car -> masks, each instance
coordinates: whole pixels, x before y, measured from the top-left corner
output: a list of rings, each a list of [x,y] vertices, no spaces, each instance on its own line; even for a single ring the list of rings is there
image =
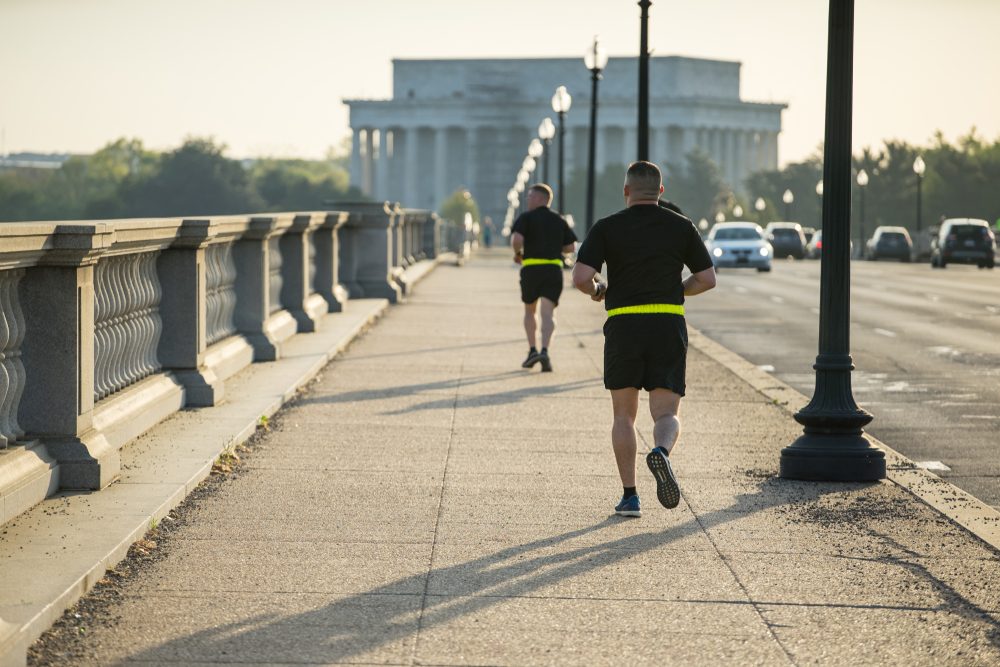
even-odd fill
[[[904,262],[910,262],[912,257],[913,244],[907,229],[903,227],[893,226],[880,226],[875,229],[872,237],[866,242],[865,257],[869,260],[874,261],[885,258],[894,258]]]
[[[961,218],[953,218],[942,221],[937,235],[932,239],[930,265],[935,268],[944,268],[950,263],[974,264],[981,268],[994,268],[996,252],[996,238],[987,221],[981,219]]]
[[[813,234],[807,245],[806,252],[806,256],[810,259],[818,259],[821,257],[822,249],[822,230],[816,230]]]
[[[742,267],[755,268],[761,272],[771,271],[773,251],[771,244],[766,240],[763,229],[754,222],[722,222],[713,226],[709,233],[706,244],[716,268]]]
[[[806,240],[802,228],[797,222],[772,222],[767,225],[764,231],[767,239],[773,247],[774,258],[792,257],[796,259],[801,259],[805,258]]]

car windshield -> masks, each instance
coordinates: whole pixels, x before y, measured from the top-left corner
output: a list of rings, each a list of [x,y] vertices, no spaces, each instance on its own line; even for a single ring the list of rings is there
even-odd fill
[[[904,242],[906,239],[905,235],[899,232],[883,232],[880,238],[882,240],[895,243],[898,242]]]
[[[761,236],[755,229],[746,227],[721,228],[714,231],[713,240],[761,240]]]
[[[772,230],[772,234],[775,238],[790,239],[798,239],[799,235],[798,231],[794,229],[790,228],[776,228]]]
[[[986,229],[984,226],[976,225],[955,225],[951,227],[950,234],[954,234],[959,240],[972,239],[978,239],[986,236]]]

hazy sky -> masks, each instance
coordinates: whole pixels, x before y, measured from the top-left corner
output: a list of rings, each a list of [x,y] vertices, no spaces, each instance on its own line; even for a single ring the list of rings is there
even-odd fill
[[[187,135],[212,136],[229,145],[232,156],[264,155],[318,157],[349,133],[343,98],[385,98],[391,94],[391,58],[580,56],[597,32],[613,56],[638,52],[638,8],[633,0],[111,0],[0,0],[0,126],[4,140],[0,151],[90,152],[118,136],[138,137],[154,149],[174,147]],[[856,0],[855,146],[874,145],[889,137],[925,143],[939,127],[951,140],[974,125],[991,140],[1000,134],[1000,0]],[[655,0],[651,12],[651,47],[657,55],[681,55],[742,61],[742,97],[749,101],[787,101],[779,152],[782,163],[804,158],[822,141],[827,1],[821,0]]]

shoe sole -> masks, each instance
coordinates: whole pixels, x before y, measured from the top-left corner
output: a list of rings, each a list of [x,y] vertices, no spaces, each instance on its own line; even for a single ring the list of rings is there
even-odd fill
[[[615,510],[616,515],[626,517],[642,517],[641,510]]]
[[[549,359],[544,357],[539,360],[541,364],[541,372],[552,372],[553,368]]]
[[[529,369],[533,367],[533,366],[542,360],[538,357],[534,357],[536,358],[531,358],[524,361],[521,365],[522,368]]]
[[[665,508],[672,509],[678,506],[680,499],[680,491],[668,459],[657,451],[650,451],[646,458],[647,464],[657,483],[657,497],[659,501]]]

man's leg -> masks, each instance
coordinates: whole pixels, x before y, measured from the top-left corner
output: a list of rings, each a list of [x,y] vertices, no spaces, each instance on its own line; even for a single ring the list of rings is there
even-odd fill
[[[635,429],[635,423],[638,407],[638,389],[632,388],[611,390],[613,410],[612,444],[623,488],[634,488],[636,484],[636,453],[637,449]]]
[[[665,508],[675,508],[680,502],[680,491],[668,455],[674,446],[679,435],[680,427],[678,416],[680,395],[667,389],[654,389],[649,392],[650,413],[654,421],[654,448],[646,455],[647,464],[657,482],[657,498]]]
[[[530,348],[536,348],[537,323],[536,314],[537,301],[524,304],[524,315],[523,322],[525,331]]]
[[[678,438],[680,430],[679,407],[681,396],[674,392],[666,389],[658,388],[649,392],[649,405],[650,413],[654,422],[653,436],[654,442],[654,447],[661,447],[668,455],[673,448]]]
[[[540,297],[540,305],[542,349],[547,349],[550,345],[556,324],[554,314],[556,303],[545,297]]]

